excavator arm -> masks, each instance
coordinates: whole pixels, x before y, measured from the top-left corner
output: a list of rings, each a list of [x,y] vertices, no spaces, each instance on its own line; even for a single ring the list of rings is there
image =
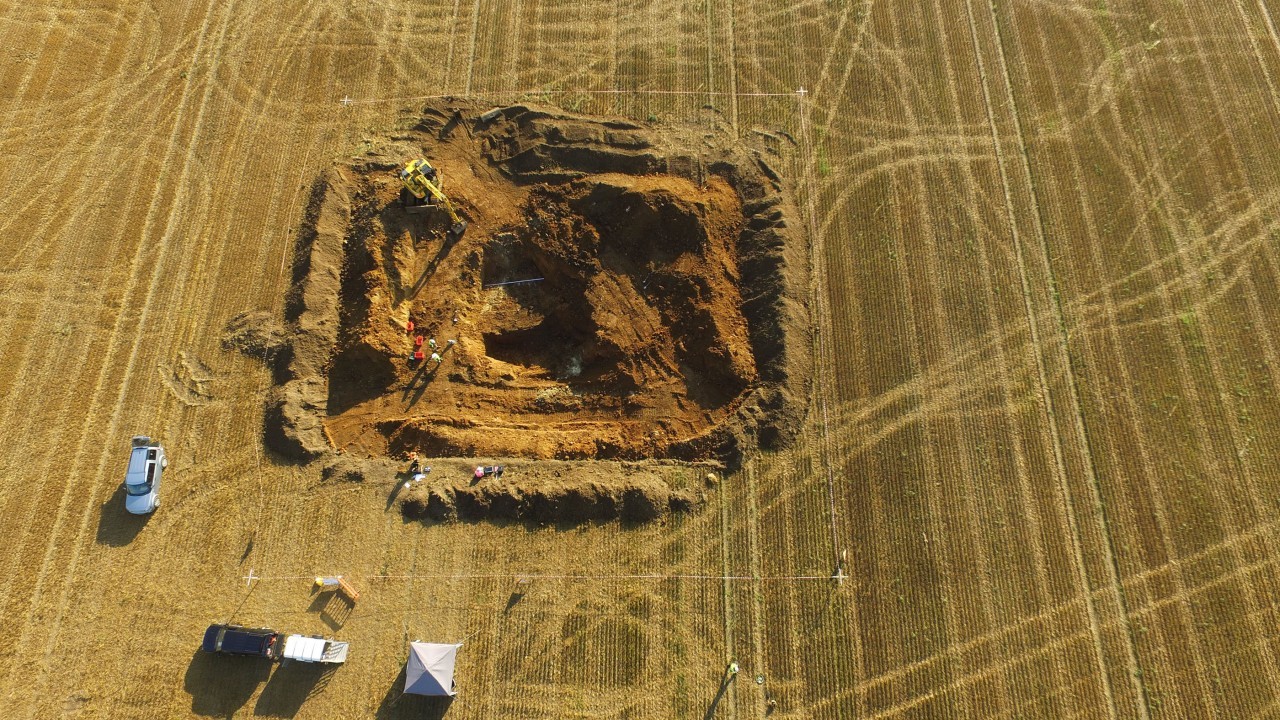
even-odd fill
[[[423,178],[422,182],[428,191],[440,204],[448,213],[453,223],[465,225],[465,221],[461,220],[448,197],[433,183]]]

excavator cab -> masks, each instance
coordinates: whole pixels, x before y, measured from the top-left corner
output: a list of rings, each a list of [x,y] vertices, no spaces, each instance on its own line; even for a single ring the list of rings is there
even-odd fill
[[[452,222],[449,233],[456,238],[461,236],[467,227],[466,221],[462,220],[443,191],[443,175],[422,157],[409,162],[398,173],[403,186],[400,193],[402,206],[408,213],[418,213],[439,208],[447,212]]]
[[[433,167],[423,158],[419,158],[408,163],[399,173],[400,178],[404,186],[402,197],[407,194],[418,201],[417,206],[434,205],[434,200],[426,184],[433,183],[438,190],[443,188],[442,178],[437,170]]]

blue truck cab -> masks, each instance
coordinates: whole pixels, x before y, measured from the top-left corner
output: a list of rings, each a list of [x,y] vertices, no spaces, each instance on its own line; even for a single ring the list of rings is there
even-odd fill
[[[268,628],[251,628],[234,625],[214,624],[207,627],[202,644],[202,650],[211,653],[260,657],[277,660],[281,657],[282,651],[281,634]]]

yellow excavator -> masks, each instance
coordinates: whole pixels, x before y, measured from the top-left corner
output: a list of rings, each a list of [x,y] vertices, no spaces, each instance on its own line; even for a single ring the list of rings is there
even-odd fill
[[[447,212],[452,222],[449,232],[455,239],[461,236],[467,227],[467,222],[460,217],[451,202],[443,191],[443,175],[422,157],[409,162],[399,173],[403,187],[400,194],[402,204],[406,211],[411,213],[428,211],[428,209],[441,208]]]

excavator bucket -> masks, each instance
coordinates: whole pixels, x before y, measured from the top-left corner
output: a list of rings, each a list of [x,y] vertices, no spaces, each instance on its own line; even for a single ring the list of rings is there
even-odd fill
[[[461,237],[469,224],[465,221],[460,221],[454,224],[453,224],[450,230],[450,234],[456,239]]]

